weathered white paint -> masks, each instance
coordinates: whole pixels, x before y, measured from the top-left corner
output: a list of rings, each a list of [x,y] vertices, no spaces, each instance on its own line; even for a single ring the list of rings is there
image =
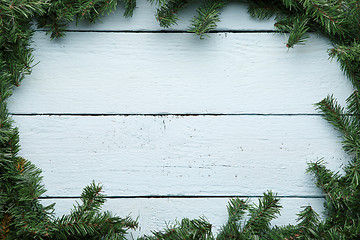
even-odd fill
[[[117,33],[69,33],[67,37],[53,43],[42,33],[37,33],[34,38],[35,58],[42,62],[34,68],[33,74],[24,81],[21,88],[16,89],[15,96],[8,102],[12,113],[149,113],[153,114],[162,113],[316,113],[313,104],[320,101],[329,94],[334,94],[342,103],[350,95],[352,87],[339,68],[339,64],[329,61],[326,49],[331,46],[324,38],[312,37],[305,46],[298,46],[288,52],[284,45],[284,36],[277,34],[241,34],[237,33],[219,34],[211,34],[211,38],[201,41],[191,34]]]
[[[124,18],[123,15],[124,11],[120,3],[118,10],[108,16],[104,16],[98,23],[92,24],[81,22],[76,25],[75,23],[71,25],[69,29],[76,30],[86,30],[125,31],[123,30],[132,31],[149,31],[164,30],[164,28],[160,27],[155,17],[156,5],[150,5],[146,0],[137,1],[137,7],[134,12],[134,16],[129,18]],[[274,20],[261,21],[250,17],[250,16],[247,12],[247,4],[243,3],[233,3],[228,3],[228,6],[222,9],[220,17],[222,21],[218,23],[217,31],[242,30],[274,30]],[[189,4],[187,8],[179,12],[179,18],[178,24],[171,27],[171,29],[165,29],[168,30],[183,30],[187,31],[189,29],[190,21],[196,14],[196,9],[199,4],[195,3],[193,4]]]
[[[233,114],[246,113],[273,114],[316,113],[312,105],[332,92],[343,104],[353,88],[341,72],[337,63],[328,61],[326,50],[331,46],[328,41],[312,35],[305,46],[297,46],[289,51],[285,47],[285,37],[278,34],[252,33],[231,33],[209,34],[210,38],[200,41],[195,35],[184,33],[156,33],[160,28],[154,18],[154,8],[144,1],[138,1],[139,6],[133,18],[123,19],[120,10],[96,25],[78,24],[69,26],[73,30],[119,31],[118,33],[68,33],[66,38],[50,42],[43,32],[37,32],[34,37],[35,58],[40,63],[15,92],[9,102],[10,112],[20,114],[38,113],[73,114],[92,113],[158,114],[165,113],[216,113]],[[311,176],[305,174],[306,162],[324,157],[335,170],[348,159],[342,150],[338,133],[319,116],[221,116],[45,116],[13,116],[19,128],[22,148],[21,154],[43,169],[48,196],[79,196],[82,188],[94,179],[104,184],[106,194],[114,196],[173,195],[194,195],[198,196],[241,195],[257,196],[269,188],[283,196],[318,196],[322,194],[314,186]],[[123,216],[131,212],[133,217],[140,216],[141,230],[136,235],[163,228],[166,222],[185,217],[195,218],[205,214],[218,230],[226,219],[226,198],[174,199],[119,199],[110,199],[104,207]],[[218,29],[223,31],[240,30],[272,30],[274,22],[250,19],[243,4],[231,3],[228,8],[223,9]],[[323,199],[317,198],[283,198],[282,216],[272,224],[292,224],[301,206],[310,204],[321,213]],[[185,31],[195,11],[192,7],[180,12],[182,20],[172,29]],[[56,214],[67,214],[74,201],[67,199],[50,199],[43,202],[57,202]],[[153,31],[153,33],[125,33],[120,31],[140,31]]]
[[[240,195],[250,196],[260,195],[269,188],[280,195],[317,196],[322,195],[314,185],[311,176],[305,174],[307,163],[323,157],[332,163],[334,168],[345,162],[346,156],[341,149],[340,139],[333,129],[324,123],[320,116],[235,116],[153,117],[149,116],[85,117],[48,116],[26,117],[17,116],[13,117],[20,130],[22,155],[36,164],[44,170],[44,182],[48,189],[47,194],[51,196],[78,196],[82,188],[94,179],[104,184],[107,194],[116,196],[151,195]]]
[[[131,232],[134,237],[145,234],[150,234],[151,230],[161,230],[165,228],[167,223],[173,224],[176,219],[180,220],[185,217],[193,219],[205,216],[213,226],[213,232],[217,233],[222,225],[227,221],[228,216],[226,206],[228,202],[228,198],[221,198],[181,199],[169,199],[109,199],[104,205],[104,210],[108,210],[120,216],[124,217],[128,215],[132,216],[134,219],[138,217],[140,228]],[[322,207],[323,199],[286,198],[281,198],[280,203],[283,207],[281,214],[278,218],[272,221],[272,225],[279,225],[296,224],[297,214],[302,210],[301,206],[306,206],[310,205],[323,217]],[[45,204],[50,204],[56,201],[56,215],[59,216],[69,213],[76,201],[80,199],[53,199],[51,200],[41,200]],[[252,197],[251,201],[257,204],[258,200]]]

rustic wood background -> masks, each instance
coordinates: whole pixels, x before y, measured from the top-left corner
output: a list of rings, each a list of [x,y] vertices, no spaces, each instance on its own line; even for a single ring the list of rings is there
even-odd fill
[[[180,13],[179,25],[165,31],[159,27],[154,17],[155,7],[144,1],[139,1],[133,18],[123,18],[121,8],[95,25],[86,24],[72,25],[66,37],[52,42],[41,28],[36,31],[33,44],[35,60],[40,62],[9,101],[9,107],[20,133],[22,150],[20,154],[43,169],[44,183],[48,190],[43,203],[56,202],[56,215],[67,213],[79,198],[82,189],[94,179],[104,185],[104,189],[109,198],[104,208],[123,216],[139,217],[140,227],[135,236],[165,227],[167,222],[184,217],[194,218],[205,216],[213,223],[215,232],[227,219],[226,203],[231,196],[249,197],[255,202],[268,188],[279,194],[283,206],[282,215],[272,223],[278,225],[294,223],[301,206],[310,204],[321,213],[324,195],[314,186],[312,176],[305,174],[307,162],[324,158],[332,169],[337,169],[348,159],[341,147],[339,135],[314,108],[313,104],[332,93],[343,104],[353,88],[339,68],[339,64],[328,60],[327,49],[332,45],[324,38],[313,34],[304,46],[297,46],[289,51],[285,48],[286,36],[274,33],[273,20],[259,21],[248,17],[246,5],[233,3],[223,10],[218,30],[202,40],[186,31],[190,19],[195,13],[195,7],[191,6]]]

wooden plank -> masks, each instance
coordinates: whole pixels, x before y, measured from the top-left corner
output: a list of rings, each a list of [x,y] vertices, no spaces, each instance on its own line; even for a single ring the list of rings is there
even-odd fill
[[[44,171],[44,180],[49,196],[79,196],[82,188],[94,179],[104,184],[106,194],[113,196],[164,195],[223,195],[258,196],[269,188],[283,196],[318,196],[322,193],[315,187],[311,176],[305,174],[307,163],[323,157],[332,169],[337,169],[349,159],[342,150],[338,133],[324,120],[319,116],[195,116],[188,117],[168,116],[163,117],[143,116],[89,117],[58,116],[13,116],[20,131],[22,149],[20,155],[33,162]]]
[[[161,230],[165,228],[167,223],[174,223],[175,219],[179,220],[185,217],[193,219],[205,216],[213,226],[213,232],[217,233],[222,225],[226,222],[228,216],[226,206],[229,199],[225,198],[175,199],[169,198],[167,199],[108,199],[104,206],[103,210],[109,210],[119,216],[124,217],[130,214],[134,219],[139,217],[139,224],[140,228],[136,231],[131,232],[134,237],[146,234],[150,234],[152,230]],[[300,206],[306,206],[311,205],[323,218],[323,199],[318,199],[310,198],[306,199],[302,198],[282,198],[280,202],[283,207],[281,211],[281,216],[272,221],[272,225],[280,226],[290,224],[296,224],[296,214],[302,210]],[[47,199],[41,201],[45,204],[56,202],[56,215],[68,214],[77,199]],[[251,200],[257,203],[256,198]]]
[[[112,31],[151,31],[164,30],[164,28],[160,27],[155,17],[156,9],[156,5],[152,5],[145,1],[137,1],[137,7],[134,12],[134,16],[129,18],[124,18],[123,15],[124,11],[121,4],[115,12],[107,16],[103,16],[99,22],[95,24],[90,24],[85,22],[81,22],[77,25],[74,23],[70,25],[69,29],[74,30],[89,30]],[[274,30],[274,19],[261,21],[250,17],[250,16],[247,12],[247,4],[243,3],[232,3],[229,3],[227,7],[221,10],[221,22],[219,22],[217,30],[222,31],[245,30]],[[196,14],[196,10],[199,5],[198,2],[190,5],[178,13],[179,20],[177,25],[172,26],[169,30],[177,30],[186,31],[189,29],[190,21]]]
[[[148,33],[144,34],[132,33],[69,33],[67,37],[58,41],[51,41],[42,32],[34,35],[35,59],[41,62],[24,81],[21,88],[15,89],[15,94],[9,101],[9,110],[14,113],[102,113],[151,114],[170,113],[316,113],[313,104],[321,100],[329,94],[334,94],[342,104],[352,91],[351,84],[342,73],[337,62],[329,62],[326,50],[331,45],[323,38],[312,36],[305,46],[297,46],[289,51],[284,46],[284,36],[277,34],[211,34],[210,38],[202,41],[190,34],[183,33],[171,34]]]

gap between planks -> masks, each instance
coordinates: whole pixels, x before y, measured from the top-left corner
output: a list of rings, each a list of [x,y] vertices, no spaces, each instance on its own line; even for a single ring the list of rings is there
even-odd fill
[[[140,196],[105,196],[105,198],[110,199],[130,199],[128,198],[137,199],[165,199],[163,198],[170,199],[188,199],[209,198],[214,198],[212,199],[221,198],[236,198],[234,197],[243,198],[261,198],[264,196],[262,195],[249,196],[239,195],[221,195],[215,196],[217,195],[191,196],[184,196],[152,195],[142,195],[144,196],[138,195]],[[310,198],[321,199],[325,199],[325,195],[315,196],[303,196],[299,195],[279,196],[279,195],[275,197],[281,198],[285,198],[290,199],[290,198],[297,199],[306,199]],[[42,196],[44,197],[39,197],[39,199],[77,199],[81,197],[79,196]]]
[[[174,30],[169,29],[165,30],[64,30],[64,32],[79,33],[181,33],[194,34],[193,32],[189,32],[185,30]],[[275,30],[267,30],[263,29],[265,30],[213,30],[206,33],[206,34],[210,33],[263,33],[280,33],[279,31]],[[37,29],[34,31],[41,32],[48,32],[48,30],[44,29]],[[282,32],[285,33],[289,33],[287,32]]]
[[[244,113],[236,114],[214,113],[159,113],[157,114],[145,113],[142,114],[138,113],[86,113],[10,113],[10,115],[15,116],[149,116],[153,117],[162,116],[324,116],[324,114],[318,113],[311,114],[307,113],[297,113],[293,114],[277,113],[273,114],[263,113]]]

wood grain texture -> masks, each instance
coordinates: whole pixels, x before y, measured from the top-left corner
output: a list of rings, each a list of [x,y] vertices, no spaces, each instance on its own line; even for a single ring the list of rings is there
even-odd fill
[[[15,116],[14,119],[20,131],[22,149],[20,154],[44,170],[44,182],[48,190],[47,196],[79,196],[83,187],[94,179],[104,184],[107,194],[114,196],[163,195],[211,195],[215,196],[226,195],[258,196],[268,189],[285,196],[321,196],[321,192],[315,187],[311,176],[305,174],[307,163],[324,157],[333,169],[338,169],[340,165],[346,162],[347,158],[341,148],[340,139],[336,132],[318,116],[205,116],[183,117],[171,116],[161,117],[143,116],[91,117],[52,116]]]
[[[34,70],[32,74],[23,81],[22,87],[15,90],[15,94],[9,101],[9,107],[12,113],[114,113],[139,114],[180,113],[282,113],[288,114],[299,113],[316,113],[313,104],[321,100],[329,94],[334,94],[342,104],[352,91],[351,85],[339,68],[339,64],[329,61],[326,49],[330,47],[329,42],[313,35],[305,46],[297,46],[288,52],[284,45],[284,36],[277,34],[240,34],[236,33],[220,34],[211,34],[210,38],[202,41],[190,34],[182,33],[173,34],[145,33],[141,34],[129,33],[69,33],[67,37],[58,41],[51,41],[42,33],[37,33],[34,38],[35,58],[42,62]]]
[[[166,223],[173,224],[176,219],[180,220],[185,217],[193,219],[205,216],[213,226],[213,233],[218,232],[220,228],[226,221],[228,216],[226,207],[228,200],[227,198],[181,199],[173,199],[108,199],[104,206],[104,210],[109,210],[119,216],[124,217],[130,215],[134,218],[139,217],[139,230],[131,232],[134,237],[146,234],[150,234],[151,230],[161,230],[166,227]],[[302,210],[300,206],[306,206],[310,205],[323,217],[322,209],[323,199],[284,198],[282,198],[280,202],[283,207],[281,214],[278,218],[272,221],[272,225],[279,225],[296,224],[297,214]],[[68,214],[77,199],[47,199],[41,201],[45,204],[50,204],[56,201],[56,215]],[[251,201],[257,203],[258,199],[251,199]]]
[[[146,0],[137,1],[137,8],[135,9],[133,17],[125,18],[123,16],[124,11],[122,5],[120,4],[115,12],[107,16],[103,16],[99,22],[95,24],[91,24],[82,22],[76,25],[75,23],[70,25],[69,29],[74,30],[119,31],[160,31],[165,29],[160,27],[155,17],[156,10],[156,6],[149,4]],[[228,3],[228,6],[222,9],[220,17],[222,21],[218,23],[218,31],[227,31],[240,30],[244,31],[265,30],[274,30],[274,19],[260,21],[251,17],[247,12],[247,4],[243,3],[233,3]],[[166,30],[177,30],[186,31],[189,29],[190,21],[196,14],[196,8],[200,5],[197,3],[188,5],[189,6],[180,11],[178,15],[179,19],[178,24]]]
[[[22,147],[20,155],[30,160],[43,169],[45,186],[48,191],[45,195],[54,197],[79,196],[83,188],[94,179],[104,185],[105,193],[110,196],[185,196],[213,196],[228,195],[258,196],[268,189],[291,198],[282,198],[282,216],[272,223],[278,225],[294,223],[301,206],[310,204],[321,214],[323,199],[319,198],[322,194],[314,185],[311,176],[305,174],[306,163],[323,157],[331,169],[337,170],[349,159],[342,150],[338,133],[319,116],[285,116],[289,114],[316,114],[313,104],[333,93],[343,105],[353,88],[339,68],[339,64],[329,61],[326,50],[332,46],[326,39],[312,35],[305,46],[297,46],[289,51],[285,47],[286,38],[278,34],[254,33],[214,33],[204,40],[188,33],[157,33],[162,29],[154,19],[155,7],[143,1],[139,1],[133,18],[123,18],[121,8],[95,25],[82,23],[70,25],[70,31],[64,39],[52,41],[40,30],[34,35],[35,60],[41,62],[23,82],[21,88],[16,88],[9,102],[10,112],[17,114],[34,114],[35,116],[14,116],[15,124],[19,127]],[[204,198],[199,199],[177,198],[151,198],[109,199],[104,208],[124,216],[131,212],[133,217],[139,216],[140,231],[132,233],[136,236],[165,227],[165,222],[184,217],[194,218],[205,215],[214,225],[216,231],[227,219],[226,205],[228,198]],[[259,21],[249,18],[245,4],[232,3],[222,11],[218,31],[246,31],[273,30],[273,20]],[[131,116],[131,114],[169,114],[185,114],[285,114],[280,116],[255,116]],[[169,30],[186,31],[196,8],[190,7],[180,12],[180,23]],[[74,203],[73,199],[46,199],[44,203],[57,202],[57,215],[68,213]],[[61,114],[130,114],[129,116],[36,116],[44,113]]]

